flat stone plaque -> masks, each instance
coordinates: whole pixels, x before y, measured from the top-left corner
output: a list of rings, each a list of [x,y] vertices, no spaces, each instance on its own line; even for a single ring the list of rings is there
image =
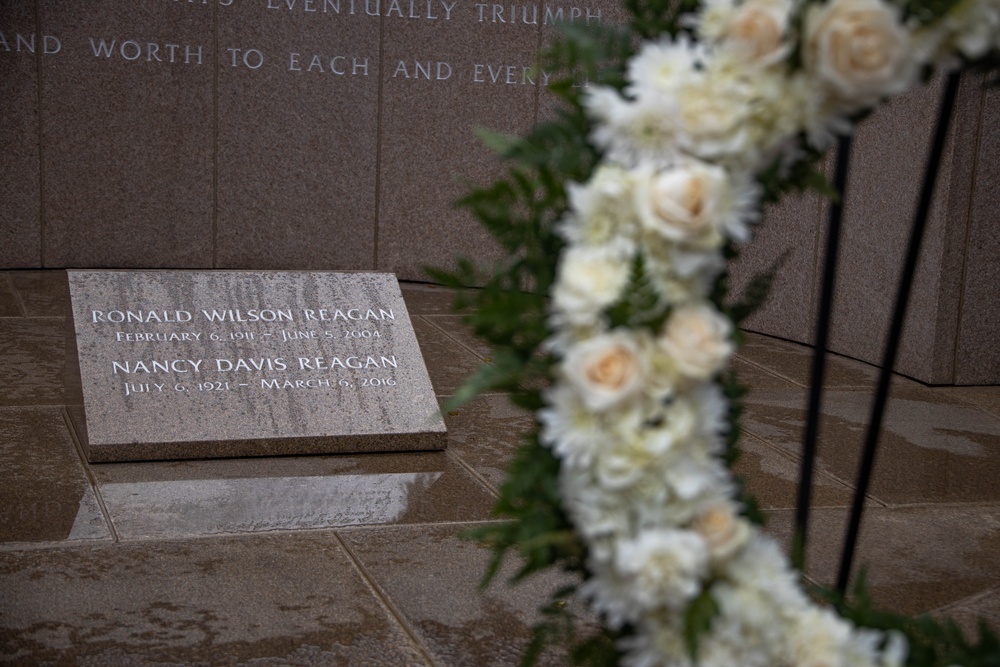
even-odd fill
[[[294,454],[444,449],[446,429],[395,275],[386,273],[329,273],[222,271],[68,271],[73,318],[68,331],[69,358],[80,365],[68,364],[70,402],[83,406],[69,410],[87,455],[91,462]]]

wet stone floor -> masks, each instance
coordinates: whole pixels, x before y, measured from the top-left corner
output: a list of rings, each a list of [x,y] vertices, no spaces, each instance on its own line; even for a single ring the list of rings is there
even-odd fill
[[[547,593],[564,582],[544,576],[511,588],[500,582],[481,594],[477,589],[489,553],[459,535],[492,519],[490,512],[507,463],[531,417],[512,409],[503,395],[487,395],[447,416],[448,450],[439,452],[104,464],[88,465],[68,426],[63,388],[65,303],[62,272],[0,272],[0,662],[13,664],[158,665],[515,665]],[[894,381],[876,473],[871,486],[859,550],[877,603],[902,612],[949,614],[969,629],[979,614],[1000,627],[1000,387],[931,388],[899,376]],[[768,530],[787,543],[792,520],[810,360],[808,348],[750,333],[734,365],[749,387],[739,469],[769,515]],[[830,358],[810,534],[807,573],[815,582],[833,582],[876,370],[862,362]],[[430,286],[403,285],[404,296],[437,394],[444,401],[490,353],[449,311],[450,293]],[[544,662],[563,665],[565,656],[551,651]]]

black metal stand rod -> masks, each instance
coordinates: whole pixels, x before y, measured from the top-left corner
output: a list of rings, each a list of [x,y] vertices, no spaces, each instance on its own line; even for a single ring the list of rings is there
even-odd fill
[[[902,332],[913,280],[932,200],[935,183],[950,123],[951,114],[957,95],[960,79],[960,72],[954,72],[948,75],[922,185],[920,196],[911,231],[906,258],[899,282],[893,316],[883,356],[879,381],[872,408],[862,459],[860,463],[850,519],[845,537],[836,587],[841,594],[845,593],[848,585],[867,493],[874,465],[878,441],[894,365]]]
[[[803,456],[801,464],[791,558],[794,565],[800,570],[804,570],[807,533],[811,499],[813,474],[817,447],[820,409],[825,371],[826,352],[830,326],[843,210],[846,196],[846,183],[850,156],[851,140],[849,136],[839,139],[834,181],[834,186],[840,195],[839,199],[831,204],[829,215],[823,277],[815,335],[807,419],[803,445]]]

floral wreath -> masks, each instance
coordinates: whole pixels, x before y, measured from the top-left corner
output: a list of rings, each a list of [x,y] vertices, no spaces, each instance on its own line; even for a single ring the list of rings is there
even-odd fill
[[[632,17],[629,31],[568,26],[548,56],[550,66],[585,73],[593,84],[581,92],[568,77],[551,88],[570,103],[557,119],[518,139],[483,133],[486,141],[515,163],[508,177],[463,199],[514,258],[506,267],[485,278],[464,260],[456,273],[431,272],[446,285],[486,285],[466,302],[475,331],[501,350],[456,395],[453,406],[492,386],[510,390],[516,403],[536,412],[538,426],[516,457],[496,509],[511,520],[475,532],[496,550],[487,581],[511,547],[525,558],[520,577],[555,564],[581,575],[583,583],[556,594],[525,658],[531,662],[546,640],[562,635],[575,645],[574,660],[644,667],[1000,665],[1000,645],[984,625],[979,644],[968,644],[955,626],[873,612],[861,588],[853,599],[821,604],[804,590],[799,575],[773,540],[761,534],[756,507],[734,475],[740,388],[725,366],[741,335],[736,327],[766,291],[767,277],[754,282],[748,302],[726,305],[725,262],[750,235],[762,203],[804,186],[830,190],[814,167],[825,151],[876,105],[938,71],[993,62],[1000,47],[1000,0],[675,0],[625,0]],[[565,598],[575,591],[606,624],[600,635],[577,642]]]

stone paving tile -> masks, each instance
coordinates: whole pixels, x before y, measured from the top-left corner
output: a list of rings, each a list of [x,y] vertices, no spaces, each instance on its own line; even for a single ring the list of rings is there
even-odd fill
[[[798,386],[788,379],[775,374],[748,361],[737,354],[731,359],[730,364],[735,371],[740,382],[747,387],[750,393],[764,389],[794,389]]]
[[[483,361],[430,323],[418,316],[413,318],[414,330],[434,388],[437,395],[452,395],[476,369],[482,365]]]
[[[408,313],[412,316],[426,314],[448,314],[453,312],[451,306],[454,300],[455,291],[450,289],[427,284],[411,283],[400,283],[401,291],[407,306]]]
[[[86,539],[110,539],[111,533],[59,408],[1,408],[0,413],[0,542],[50,542]]]
[[[751,362],[793,382],[802,387],[810,386],[813,349],[808,346],[750,332],[746,332],[746,341],[739,354]],[[828,388],[871,388],[877,383],[879,369],[868,364],[829,353],[826,358],[824,386]],[[912,382],[903,378],[901,381]]]
[[[443,451],[399,454],[379,454],[105,464],[93,466],[98,486],[118,535],[124,540],[284,530],[320,529],[356,525],[425,523],[488,520],[494,499],[487,489]]]
[[[550,593],[570,581],[563,576],[547,573],[534,576],[514,587],[505,582],[514,572],[513,568],[505,567],[490,588],[480,594],[478,588],[491,553],[487,548],[459,536],[460,528],[449,526],[420,527],[371,530],[346,530],[339,533],[364,568],[402,614],[438,664],[452,666],[517,665],[530,636],[530,627],[542,619],[536,610],[547,601]],[[543,657],[541,664],[566,664],[566,658],[555,648]]]
[[[744,434],[739,443],[741,455],[733,471],[744,477],[747,491],[755,497],[762,509],[794,508],[797,502],[798,484],[800,476],[800,460],[769,446],[753,436]],[[811,507],[849,506],[853,497],[853,490],[838,480],[818,469],[814,474]]]
[[[448,430],[448,448],[451,453],[460,458],[474,469],[485,479],[495,492],[506,479],[506,471],[514,452],[522,443],[522,437],[531,427],[534,421],[533,415],[513,405],[507,395],[483,395],[444,416]]]
[[[271,536],[95,545],[71,549],[57,548],[0,553],[0,662],[27,664],[145,665],[152,664],[215,665],[427,665],[425,657],[360,576],[333,533],[309,532]]]
[[[853,573],[865,566],[871,592],[877,605],[907,614],[924,613],[1000,585],[1000,504],[980,505],[969,504],[895,508],[866,507]],[[823,585],[832,585],[836,579],[849,509],[813,509],[810,516],[806,573]],[[793,509],[770,512],[766,531],[781,540],[788,550],[794,517]]]
[[[955,621],[962,629],[968,639],[975,641],[981,637],[980,623],[985,622],[996,635],[1000,636],[1000,587],[977,594],[935,612],[934,616],[938,618],[949,618]]]
[[[8,273],[11,282],[17,291],[24,305],[27,317],[59,317],[68,315],[70,310],[66,271],[18,271]]]
[[[0,379],[0,406],[43,405],[62,405],[64,400],[65,338],[65,321],[61,318],[0,318]]]
[[[870,495],[887,504],[1000,500],[1000,420],[966,404],[941,398],[934,390],[913,384],[893,388],[884,419]],[[851,484],[856,477],[868,421],[871,396],[865,392],[831,391],[825,393],[819,433],[818,467]],[[794,454],[800,451],[806,416],[804,391],[760,390],[748,396],[742,427],[772,445]]]
[[[933,389],[936,395],[952,400],[957,399],[980,408],[996,417],[1000,418],[1000,386],[977,386],[973,387],[937,387]]]
[[[19,303],[13,287],[10,281],[8,272],[0,273],[0,317],[22,317],[24,313]]]
[[[468,325],[464,323],[461,315],[426,315],[422,317],[484,361],[493,356],[493,348],[476,336]]]

